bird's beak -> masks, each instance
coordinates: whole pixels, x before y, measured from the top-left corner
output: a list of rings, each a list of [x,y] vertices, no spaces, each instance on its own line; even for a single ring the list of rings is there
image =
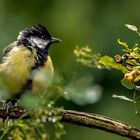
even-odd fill
[[[56,43],[61,42],[61,40],[57,38],[53,37],[51,39],[51,43]]]

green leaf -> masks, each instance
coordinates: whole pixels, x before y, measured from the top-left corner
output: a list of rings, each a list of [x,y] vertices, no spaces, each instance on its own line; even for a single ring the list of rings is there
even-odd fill
[[[114,59],[113,58],[106,55],[102,57],[99,61],[99,63],[107,67],[112,68],[117,70],[121,70],[124,74],[127,70],[123,65],[116,63]]]
[[[122,85],[128,89],[134,89],[135,85],[134,83],[126,79],[122,79],[121,82]]]
[[[138,29],[135,25],[125,24],[126,27],[131,30],[137,32],[138,30]]]
[[[40,100],[39,99],[37,96],[33,95],[30,93],[26,93],[24,94],[23,94],[19,103],[21,105],[29,109],[30,110],[35,109],[35,106],[36,108]]]
[[[116,95],[115,94],[111,96],[114,98],[117,98],[123,100],[131,102],[135,102],[133,100],[125,96],[122,96]]]

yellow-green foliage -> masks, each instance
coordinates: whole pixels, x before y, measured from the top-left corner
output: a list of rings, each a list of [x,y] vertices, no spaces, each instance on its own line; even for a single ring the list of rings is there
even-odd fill
[[[84,47],[79,48],[76,47],[75,51],[74,51],[76,58],[77,61],[87,66],[99,68],[103,68],[110,69],[120,70],[124,75],[121,81],[121,84],[126,88],[134,91],[133,95],[133,99],[127,98],[129,97],[114,95],[113,97],[122,99],[127,101],[131,101],[135,106],[135,110],[137,114],[139,112],[136,107],[139,101],[139,95],[136,95],[136,91],[134,90],[140,90],[140,86],[138,86],[136,85],[139,80],[140,82],[140,48],[138,43],[136,43],[131,47],[126,43],[128,42],[121,41],[119,38],[118,41],[119,46],[122,46],[122,49],[123,55],[117,54],[113,57],[107,56],[108,55],[103,56],[94,54],[91,49],[91,48],[86,46]],[[137,27],[133,25],[125,24],[126,27],[132,31],[133,31],[138,34],[139,37],[140,35],[140,33]],[[86,51],[87,50],[89,51]]]
[[[113,58],[106,55],[102,57],[101,57],[99,61],[99,64],[101,64],[109,68],[111,68],[122,71],[124,73],[127,71],[126,67],[121,64],[116,63],[114,59]]]
[[[122,51],[125,53],[122,55],[118,55],[118,54],[113,57],[107,56],[108,55],[102,56],[98,54],[94,54],[91,48],[87,46],[83,47],[76,47],[74,51],[75,57],[76,55],[76,60],[84,65],[91,67],[104,68],[114,69],[122,71],[124,74],[124,79],[129,81],[128,83],[130,82],[135,83],[133,82],[138,82],[140,79],[140,49],[138,44],[136,43],[131,47],[128,46],[127,42],[121,41],[119,38],[118,40],[118,44],[123,47]],[[137,27],[133,25],[126,24],[125,26],[129,29],[135,32],[139,35],[140,34]],[[124,83],[127,83],[127,82],[124,82],[123,84],[124,86]]]

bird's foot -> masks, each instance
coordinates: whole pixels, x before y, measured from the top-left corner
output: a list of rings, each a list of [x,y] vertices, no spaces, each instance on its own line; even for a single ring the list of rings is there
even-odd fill
[[[8,99],[9,100],[4,100],[3,103],[3,108],[5,111],[5,113],[9,113],[9,111],[15,107],[15,105],[12,100]]]

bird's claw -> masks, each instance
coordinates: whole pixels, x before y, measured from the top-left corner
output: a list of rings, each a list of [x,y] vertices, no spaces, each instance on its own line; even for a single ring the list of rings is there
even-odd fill
[[[14,108],[14,106],[12,102],[13,101],[6,101],[3,105],[3,107],[6,113],[8,113],[10,109]]]
[[[3,99],[3,108],[5,111],[5,113],[9,113],[10,110],[14,108],[14,104],[13,104],[12,100],[6,100],[4,101]]]

